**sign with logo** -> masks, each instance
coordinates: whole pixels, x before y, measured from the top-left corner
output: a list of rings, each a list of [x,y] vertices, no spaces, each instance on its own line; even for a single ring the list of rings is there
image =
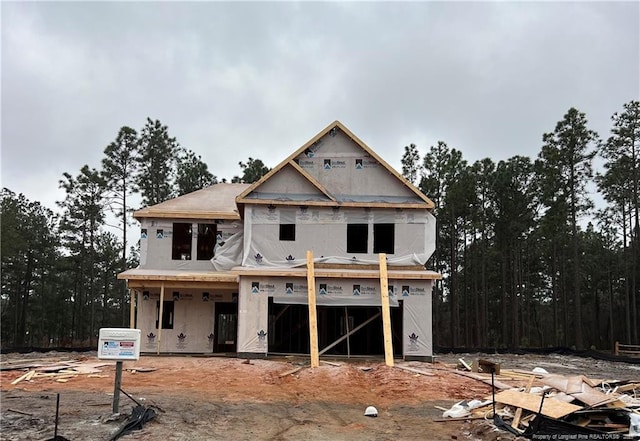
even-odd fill
[[[138,360],[140,355],[140,348],[141,332],[139,329],[119,328],[101,328],[99,332],[98,349],[98,358],[100,359],[121,361]]]

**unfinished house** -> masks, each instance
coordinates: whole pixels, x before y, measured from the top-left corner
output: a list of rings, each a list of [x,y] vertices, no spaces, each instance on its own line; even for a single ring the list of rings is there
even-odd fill
[[[391,348],[395,357],[423,360],[432,359],[432,283],[441,276],[424,268],[435,247],[435,219],[431,212],[433,203],[337,120],[319,133],[254,184],[219,184],[137,211],[134,215],[141,224],[140,266],[117,276],[127,281],[132,297],[132,323],[143,332],[142,351],[160,353],[235,353],[243,357],[263,357],[274,353],[313,354],[315,343],[319,355],[345,356],[382,355]]]

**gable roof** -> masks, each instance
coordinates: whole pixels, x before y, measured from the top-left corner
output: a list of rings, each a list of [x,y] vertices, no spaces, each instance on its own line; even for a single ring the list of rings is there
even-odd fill
[[[264,186],[266,182],[272,179],[285,168],[290,174],[292,169],[299,178],[309,182],[312,186],[318,190],[316,196],[304,201],[304,205],[365,207],[388,207],[434,209],[434,203],[418,189],[394,169],[340,122],[336,120],[324,129],[266,174],[259,180],[243,191],[236,199],[237,204],[282,204],[289,205],[297,202],[287,197],[279,197],[275,196],[263,198],[250,197],[259,187]],[[413,195],[414,201],[395,201],[382,198],[375,200],[360,201],[356,200],[347,200],[339,201],[317,180],[296,163],[296,158],[307,152],[325,136],[338,128],[369,156],[379,163],[389,173],[396,179]]]
[[[135,219],[146,218],[165,218],[188,219],[226,219],[235,220],[240,218],[235,201],[236,196],[251,185],[249,184],[227,183],[219,183],[163,202],[137,211],[133,215]]]

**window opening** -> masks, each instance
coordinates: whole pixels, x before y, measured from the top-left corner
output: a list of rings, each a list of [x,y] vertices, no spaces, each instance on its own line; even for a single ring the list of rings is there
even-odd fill
[[[217,230],[216,224],[198,224],[197,251],[197,260],[210,260],[214,255],[214,250],[216,242]]]
[[[191,238],[192,232],[192,225],[189,223],[173,223],[172,246],[172,260],[190,260],[191,256],[192,242]]]
[[[368,253],[368,224],[347,224],[347,253]]]
[[[295,224],[280,224],[279,235],[279,239],[282,241],[295,241]]]
[[[373,239],[374,253],[382,253],[393,254],[394,252],[395,224],[374,224],[373,229],[374,236]]]

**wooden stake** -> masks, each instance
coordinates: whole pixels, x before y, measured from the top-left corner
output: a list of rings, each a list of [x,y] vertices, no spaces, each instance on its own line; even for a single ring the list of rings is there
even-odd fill
[[[388,366],[394,366],[391,324],[389,298],[387,272],[386,253],[379,253],[380,275],[381,301],[382,308],[383,330],[385,354],[385,364]]]
[[[115,380],[114,385],[114,393],[112,406],[112,410],[114,414],[119,414],[119,401],[122,375],[123,361],[117,361],[116,364]]]
[[[310,344],[311,368],[319,367],[318,336],[317,333],[317,318],[316,305],[315,282],[315,276],[313,252],[310,250],[307,251],[307,273],[308,295],[309,324]]]

